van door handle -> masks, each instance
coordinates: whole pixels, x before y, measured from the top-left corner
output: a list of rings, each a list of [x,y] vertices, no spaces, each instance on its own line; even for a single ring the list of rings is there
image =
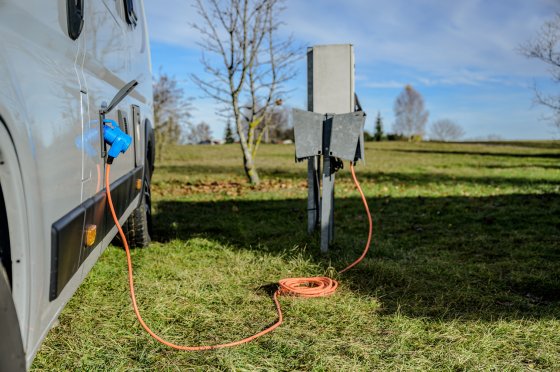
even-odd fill
[[[84,0],[67,0],[67,17],[68,33],[69,37],[73,40],[77,39],[81,33],[83,27],[84,19]]]

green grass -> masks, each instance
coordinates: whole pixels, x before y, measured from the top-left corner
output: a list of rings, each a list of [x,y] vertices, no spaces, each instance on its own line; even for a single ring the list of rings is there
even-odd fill
[[[356,268],[341,276],[335,273],[360,254],[367,235],[367,222],[360,200],[346,169],[337,174],[336,241],[328,256],[319,255],[318,236],[306,235],[306,163],[294,164],[293,146],[263,146],[257,159],[263,181],[259,188],[246,185],[241,168],[240,151],[236,145],[175,147],[167,149],[164,162],[157,165],[153,181],[155,224],[155,242],[147,249],[132,252],[140,308],[148,324],[172,342],[194,345],[228,342],[256,333],[276,320],[270,295],[273,284],[283,277],[330,275],[340,280],[341,287],[333,297],[311,299],[281,298],[286,322],[276,331],[242,347],[204,352],[177,352],[155,343],[141,328],[134,317],[128,293],[124,251],[110,246],[60,316],[60,325],[50,332],[33,365],[33,370],[314,370],[319,371],[388,370],[558,370],[560,362],[560,144],[552,142],[494,143],[496,144],[367,143],[366,150],[367,163],[356,168],[375,217],[375,242],[370,255]]]

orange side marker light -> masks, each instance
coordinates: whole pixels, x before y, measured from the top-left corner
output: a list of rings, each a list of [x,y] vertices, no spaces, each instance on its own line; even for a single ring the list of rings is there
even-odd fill
[[[91,247],[95,243],[96,239],[97,226],[93,224],[88,224],[85,229],[85,243],[86,247]]]

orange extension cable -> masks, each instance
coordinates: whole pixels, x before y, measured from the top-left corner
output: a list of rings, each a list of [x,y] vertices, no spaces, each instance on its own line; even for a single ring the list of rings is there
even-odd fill
[[[111,196],[110,187],[110,164],[106,164],[106,181],[105,183],[110,211],[118,230],[124,245],[127,259],[129,288],[134,311],[139,322],[149,335],[161,343],[167,346],[178,350],[189,351],[198,351],[225,348],[235,346],[249,342],[272,331],[281,325],[283,321],[283,316],[280,304],[278,300],[278,295],[289,295],[303,297],[318,297],[332,295],[336,290],[339,284],[336,280],[326,277],[290,278],[281,279],[279,282],[279,288],[273,295],[273,300],[275,304],[278,315],[278,319],[276,323],[262,331],[256,334],[237,341],[222,344],[203,346],[189,346],[179,345],[166,341],[151,330],[147,325],[142,318],[138,308],[134,289],[133,272],[131,257],[128,243],[115,212]],[[355,261],[339,272],[342,273],[350,269],[359,263],[365,256],[368,252],[372,236],[373,224],[367,201],[358,181],[355,174],[353,163],[350,166],[353,180],[361,196],[368,217],[369,225],[369,230],[367,242],[364,250],[361,256]]]

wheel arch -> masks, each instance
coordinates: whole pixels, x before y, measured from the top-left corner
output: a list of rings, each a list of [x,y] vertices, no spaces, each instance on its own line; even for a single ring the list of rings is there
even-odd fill
[[[27,285],[27,274],[18,265],[23,263],[21,257],[25,256],[25,244],[19,245],[27,241],[25,231],[20,224],[26,220],[26,210],[23,195],[17,195],[17,188],[22,188],[22,181],[19,163],[12,136],[2,116],[0,116],[0,236],[0,270],[7,273],[6,278],[0,274],[0,328],[6,332],[0,339],[0,352],[2,356],[0,364],[0,370],[25,370],[25,355],[23,337],[24,322],[27,312],[27,297],[24,289]]]

